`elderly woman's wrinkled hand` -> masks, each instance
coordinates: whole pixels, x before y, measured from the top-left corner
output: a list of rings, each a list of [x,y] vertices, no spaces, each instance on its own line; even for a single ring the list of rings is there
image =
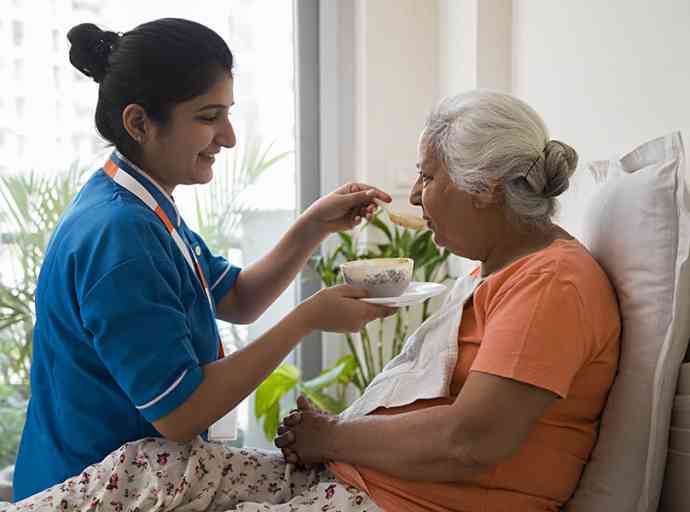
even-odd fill
[[[298,409],[294,410],[284,418],[278,430],[278,435],[275,440],[276,447],[280,448],[287,462],[300,465],[308,465],[328,462],[327,449],[334,433],[334,429],[337,422],[336,417],[326,413],[313,406],[304,396],[300,396],[297,401]]]

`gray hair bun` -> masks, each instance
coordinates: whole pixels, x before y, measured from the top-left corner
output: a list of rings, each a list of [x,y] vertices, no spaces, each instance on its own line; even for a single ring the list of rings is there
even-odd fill
[[[544,167],[545,185],[542,194],[546,197],[555,197],[561,194],[567,190],[569,186],[570,178],[577,168],[578,158],[577,152],[570,146],[558,140],[549,140],[544,149]]]
[[[75,26],[68,32],[67,37],[71,45],[69,56],[70,61],[78,70],[98,83],[102,82],[107,72],[109,56],[120,38],[119,34],[109,31],[103,31],[95,25],[90,23],[84,23]]]

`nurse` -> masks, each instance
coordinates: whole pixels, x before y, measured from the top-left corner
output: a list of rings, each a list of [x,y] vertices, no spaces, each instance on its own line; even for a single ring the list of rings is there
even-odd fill
[[[241,324],[254,322],[290,283],[327,234],[351,228],[374,211],[374,197],[389,202],[389,195],[362,184],[348,184],[314,202],[267,255],[243,271],[211,253],[202,239],[185,225],[172,196],[178,185],[204,184],[212,180],[215,156],[224,148],[232,148],[236,141],[229,115],[233,100],[233,56],[223,39],[203,25],[180,19],[163,19],[144,24],[122,35],[103,31],[91,24],[78,25],[69,32],[71,64],[100,85],[95,117],[98,133],[115,147],[111,156],[86,183],[64,215],[49,244],[36,289],[36,317],[31,378],[32,393],[16,466],[13,499],[20,500],[76,474],[127,442],[156,435],[184,443],[201,434],[247,397],[302,339],[314,330],[356,331],[367,322],[392,313],[390,309],[361,302],[362,292],[343,285],[323,290],[303,302],[263,336],[233,355],[224,358],[215,319]]]

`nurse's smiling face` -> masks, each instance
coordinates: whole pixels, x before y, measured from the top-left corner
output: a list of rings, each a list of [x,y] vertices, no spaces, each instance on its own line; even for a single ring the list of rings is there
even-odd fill
[[[147,120],[147,129],[140,142],[142,151],[141,168],[152,176],[167,192],[171,193],[177,185],[201,184],[208,183],[213,177],[212,165],[221,148],[233,148],[236,143],[235,135],[229,116],[230,107],[234,104],[233,81],[229,74],[223,74],[207,92],[190,100],[178,104],[172,109],[168,122],[163,125]]]

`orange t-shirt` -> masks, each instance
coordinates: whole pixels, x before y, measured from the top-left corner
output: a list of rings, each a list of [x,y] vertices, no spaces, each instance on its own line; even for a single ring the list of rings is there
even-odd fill
[[[605,274],[584,247],[575,240],[557,240],[546,248],[519,259],[482,282],[464,308],[458,336],[459,356],[451,384],[451,397],[417,401],[407,406],[378,410],[371,414],[396,414],[453,403],[471,371],[478,371],[516,380],[552,391],[560,397],[537,423],[516,455],[486,472],[460,482],[427,482],[402,480],[368,468],[333,462],[329,467],[341,480],[365,490],[380,507],[389,512],[414,511],[502,512],[557,511],[572,494],[595,442],[600,415],[616,371],[619,354],[620,316],[614,292]]]

